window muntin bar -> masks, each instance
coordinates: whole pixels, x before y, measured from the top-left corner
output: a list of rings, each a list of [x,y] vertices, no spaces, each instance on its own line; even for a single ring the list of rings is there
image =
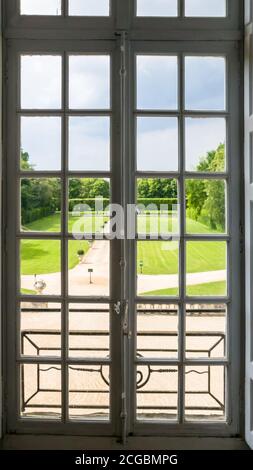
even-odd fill
[[[158,260],[166,259],[164,265],[165,271],[160,270],[157,277],[159,288],[155,289],[155,276],[150,276],[140,245],[147,246],[147,254],[153,251],[152,246],[163,247],[166,242],[161,238],[157,242],[151,238],[140,242],[140,234],[137,235],[135,258],[135,264],[137,277],[136,288],[136,302],[142,302],[150,321],[161,312],[156,328],[165,334],[163,326],[164,321],[162,311],[164,302],[171,302],[173,310],[173,297],[178,299],[183,307],[180,311],[179,334],[174,337],[174,349],[179,351],[178,361],[172,363],[169,357],[165,357],[162,351],[153,353],[155,361],[150,364],[145,360],[147,371],[155,364],[159,365],[159,355],[163,357],[160,367],[166,363],[168,370],[173,370],[173,365],[179,366],[178,373],[179,391],[177,401],[178,416],[176,420],[183,420],[199,422],[227,421],[227,405],[224,399],[228,396],[225,388],[226,378],[223,382],[223,390],[213,391],[213,371],[224,371],[224,378],[227,373],[227,368],[215,368],[215,358],[224,356],[226,365],[226,341],[227,325],[223,322],[222,331],[209,331],[201,332],[201,323],[193,329],[188,327],[193,305],[187,305],[187,299],[203,299],[201,313],[198,308],[193,314],[200,323],[208,315],[207,311],[227,298],[229,294],[227,284],[230,258],[226,238],[221,236],[231,229],[227,220],[229,197],[228,183],[222,177],[228,165],[226,148],[229,141],[226,110],[229,82],[225,80],[227,65],[223,55],[198,55],[179,54],[177,61],[181,64],[179,68],[178,84],[180,108],[178,114],[180,144],[179,148],[180,164],[177,175],[179,179],[180,235],[181,241],[179,247],[179,269],[174,270],[172,275],[168,275],[173,265],[172,259],[167,257],[174,254],[170,250],[163,253],[163,257],[155,255],[152,270],[157,269]],[[202,185],[204,199],[219,193],[223,195],[223,204],[218,204],[220,212],[220,226],[212,221],[212,227],[203,231],[207,218],[201,222],[194,222],[194,228],[189,222],[189,186],[191,182],[194,187],[198,188]],[[208,84],[203,89],[203,97],[199,102],[194,101],[190,83],[199,88],[188,74],[190,60],[201,62],[203,56],[204,63],[220,66],[220,79],[214,84],[210,78],[210,87],[218,89],[216,102],[207,100]],[[135,126],[137,144],[135,153],[136,181],[136,193],[141,180],[148,175],[152,184],[149,189],[149,195],[155,186],[159,187],[163,178],[173,175],[172,168],[156,173],[151,165],[142,172],[138,165],[138,155],[140,146],[138,142],[138,126]],[[189,158],[189,148],[194,139],[189,134],[189,127],[192,123],[211,127],[211,137],[203,133],[203,142]],[[148,418],[156,420],[156,413],[150,399],[145,410],[139,411],[138,386],[136,392],[137,407],[136,414],[137,421],[145,422]],[[207,375],[208,390],[202,390],[202,408],[193,402],[200,392],[197,388],[197,376]],[[215,341],[218,334],[223,346],[217,346],[217,353],[205,353],[204,343]],[[159,104],[156,110],[148,111],[144,118],[159,118],[163,105]],[[142,110],[138,110],[138,96],[139,90],[137,85],[135,101],[134,119],[142,119]],[[192,361],[202,356],[208,359],[204,370],[197,368]],[[204,259],[216,250],[220,266],[215,264],[215,256],[205,264]],[[138,65],[138,57],[150,57],[147,48],[137,54],[136,60]],[[205,250],[205,257],[190,251],[198,247]],[[136,352],[136,363],[142,365],[144,359]],[[152,291],[143,287],[152,277]],[[179,287],[170,284],[175,276],[180,280]],[[139,348],[139,323],[136,324],[137,348]],[[213,214],[209,200],[205,207],[209,209],[206,216]],[[201,275],[197,274],[197,263],[204,263],[200,269]],[[204,161],[209,151],[211,152],[208,163]],[[191,376],[191,384],[186,379],[187,375]],[[208,178],[201,178],[201,170]],[[208,338],[202,342],[202,333]],[[163,57],[164,49],[160,56],[157,50],[157,57]],[[161,149],[166,154],[166,144]],[[176,236],[171,243],[178,243]],[[202,166],[196,166],[197,158]],[[221,391],[222,399],[216,397]],[[194,167],[188,161],[195,161]],[[219,179],[215,179],[215,174],[219,174]],[[215,315],[216,323],[220,317]],[[211,145],[209,150],[204,145]],[[209,398],[213,403],[206,403]],[[172,418],[167,414],[168,421]],[[166,111],[161,115],[166,116]],[[168,116],[173,116],[173,111]],[[139,69],[137,64],[136,73]],[[148,406],[151,411],[149,415]]]
[[[111,58],[109,53],[83,55],[82,50],[80,55],[51,55],[43,53],[22,54],[21,94],[20,117],[21,164],[19,185],[20,211],[17,234],[20,250],[20,294],[23,301],[22,313],[19,321],[21,338],[20,354],[28,359],[21,367],[23,389],[21,397],[21,416],[33,421],[53,418],[64,422],[68,419],[109,421],[110,412],[104,413],[104,405],[99,413],[87,409],[90,393],[86,394],[84,390],[78,391],[74,382],[72,389],[68,388],[68,371],[78,370],[74,364],[67,366],[68,348],[71,353],[69,358],[73,363],[80,354],[80,349],[75,350],[76,337],[85,342],[80,356],[86,361],[84,350],[90,350],[87,340],[91,335],[82,336],[85,330],[83,315],[73,324],[71,311],[76,311],[75,303],[68,306],[68,299],[81,298],[83,303],[78,310],[87,311],[88,299],[110,297],[110,241],[99,241],[94,241],[95,233],[108,223],[107,206],[111,200],[110,172],[112,158],[111,143],[112,131],[111,88]],[[48,92],[42,81],[35,82],[40,98],[30,99],[26,81],[26,58],[34,76],[41,70],[36,61],[41,59],[48,63],[52,59],[52,72],[55,77]],[[106,348],[104,356],[107,365],[82,366],[83,371],[87,369],[90,375],[95,367],[104,384],[104,371],[110,367],[110,354],[111,306],[107,305],[107,329],[97,334],[94,329],[94,349],[89,354],[89,359],[103,358],[99,352],[98,339],[104,337]],[[80,199],[90,205],[93,223],[88,227],[91,237],[90,241],[75,239],[78,231],[74,227],[76,220],[72,220]],[[87,147],[86,154],[73,155],[73,146],[71,142],[71,123],[79,119],[87,133],[77,139]],[[96,60],[100,69],[105,71],[96,85],[102,84],[101,100],[92,101],[94,81],[89,78],[89,68],[94,69]],[[86,98],[81,102],[74,101],[73,79],[76,91],[86,83]],[[27,380],[29,366],[36,372],[34,390],[30,393]],[[106,163],[96,164],[94,147],[97,136],[101,135],[100,160]],[[62,378],[56,390],[51,389],[49,376],[52,370]],[[55,366],[53,360],[45,366],[33,362],[39,355],[41,362],[45,357],[59,358],[61,362]],[[86,60],[88,67],[81,67],[79,78],[72,66],[74,60]],[[45,201],[49,201],[48,214],[43,213],[42,224],[35,220],[41,205],[45,208]],[[105,197],[102,207],[103,216],[98,215],[95,198]],[[77,286],[75,279],[77,270],[82,270],[82,282]],[[106,386],[106,404],[110,406],[110,389]],[[61,308],[55,309],[57,297],[63,301]],[[38,304],[40,308],[35,308],[35,298],[47,299]],[[95,245],[106,248],[98,255]],[[81,396],[82,408],[78,407],[77,393]],[[57,87],[57,93],[50,95],[53,86]],[[97,178],[102,169],[106,178]],[[93,196],[87,198],[94,185]],[[80,207],[79,221],[84,215]],[[83,237],[86,226],[81,228]],[[95,178],[89,178],[93,171]],[[106,254],[103,268],[104,250]],[[89,308],[93,312],[93,302]],[[98,311],[103,307],[97,304]],[[104,63],[100,67],[99,59]]]
[[[223,112],[224,111],[201,111],[201,113],[197,111],[185,111],[185,117],[192,117],[201,118],[206,117],[210,118],[213,117],[226,119],[228,132],[227,133],[227,141],[229,145],[227,147],[227,156],[228,164],[226,168],[226,172],[222,174],[214,175],[206,175],[205,173],[201,175],[201,178],[219,179],[227,179],[231,183],[230,177],[231,177],[230,171],[234,164],[231,160],[231,152],[229,148],[231,137],[232,136],[231,131],[231,125],[234,126],[234,119],[232,109],[230,114],[227,109]],[[78,176],[80,178],[84,178],[88,176],[97,177],[98,175],[94,173],[90,172],[77,172],[77,175],[70,171],[68,171],[67,177],[62,173],[65,167],[63,164],[61,169],[57,170],[57,176],[52,169],[51,173],[46,171],[46,169],[42,169],[42,173],[40,170],[37,170],[37,178],[50,177],[62,177],[63,181],[63,191],[65,191],[65,195],[64,200],[66,200],[67,191],[67,179],[70,177],[74,177]],[[183,169],[182,160],[182,148],[184,139],[182,139],[181,131],[181,124],[180,127],[180,137],[179,141],[180,153],[180,170],[179,170],[173,174],[171,174],[164,172],[157,174],[148,174],[148,171],[138,174],[138,178],[147,177],[156,177],[161,176],[159,177],[175,178],[179,179],[180,195],[181,200],[184,200],[184,190],[182,190],[182,179],[180,173],[182,167]],[[161,23],[159,18],[155,18],[156,24],[155,31],[153,31],[153,35],[149,36],[150,29],[149,28],[151,25],[151,19],[145,18],[138,18],[138,28],[142,23],[144,29],[148,28],[143,36],[143,31],[135,32],[135,37],[140,39],[144,36],[150,40],[153,36],[153,39],[157,34],[157,39],[161,39],[161,35],[165,32],[162,32],[160,25],[165,23]],[[179,347],[179,361],[177,364],[179,367],[179,400],[178,417],[178,421],[182,424],[182,412],[183,408],[182,403],[182,389],[183,391],[182,383],[183,375],[184,374],[180,373],[182,363],[181,358],[183,357],[184,349],[183,345],[180,342]],[[233,17],[238,19],[238,16],[234,15],[234,6],[231,11],[230,6],[236,2],[231,1],[229,5],[229,12],[230,16],[224,19],[220,19],[217,25],[219,30],[218,34],[224,37],[231,38],[232,36],[229,32],[224,30],[222,34],[220,32],[220,28],[231,28],[232,23],[231,20],[231,12],[233,12]],[[93,110],[70,110],[68,113],[69,116],[74,116],[77,114],[81,116],[84,115],[107,115],[107,112],[104,110],[99,110],[99,113],[97,110],[91,111]],[[47,109],[42,110],[42,116],[44,113],[49,116],[53,115],[54,116],[63,116],[63,131],[66,135],[65,116],[66,114],[65,109],[64,105],[64,109],[58,110],[45,110]],[[33,17],[33,18],[24,17],[20,19],[24,22],[22,23],[21,28],[18,35],[22,33],[22,28],[25,24],[28,25],[30,20],[30,28],[35,24],[42,26],[43,24],[41,17],[37,19]],[[68,18],[69,22],[69,28],[73,27],[74,21],[76,26],[83,24],[88,24],[84,21],[89,21],[92,25],[92,20],[85,18]],[[181,297],[174,302],[178,302],[180,312],[179,325],[179,332],[181,336],[183,336],[184,330],[182,319],[184,318],[181,313],[182,305],[181,301]],[[181,235],[185,240],[194,241],[202,239],[200,235],[194,235],[196,234],[189,235],[185,234],[182,228],[182,224],[180,224],[181,231]],[[213,25],[213,21],[211,18],[210,20],[206,18],[201,23],[201,27],[203,30],[203,24],[206,29],[204,34],[207,34],[206,38],[211,36],[211,31],[208,32],[208,28]],[[67,216],[64,217],[62,228],[63,226],[64,232],[63,237],[64,241],[63,245],[65,248],[67,244],[66,240],[71,237],[71,234],[67,234],[67,229],[66,231],[67,223]],[[38,47],[38,51],[42,54],[47,53],[51,54],[51,49],[49,49],[49,41],[43,44],[41,42]],[[195,28],[198,28],[197,23],[193,18],[189,19],[185,18],[184,21],[185,21],[184,25],[191,25],[191,28],[194,28],[194,31],[190,34],[195,35],[196,33]],[[204,302],[208,305],[212,305],[215,300],[208,298],[201,299],[194,297],[190,298],[190,302]],[[181,123],[182,115],[181,110],[167,111],[165,109],[165,114],[169,116],[172,114],[172,117],[177,117]],[[67,389],[65,387],[65,392],[63,392],[64,398],[64,406],[65,410],[63,410],[63,419],[62,423],[64,422],[66,425],[66,416],[67,404],[68,400],[65,393]],[[228,292],[229,296],[222,300],[230,309],[231,295],[231,279],[230,279]],[[194,53],[195,45],[191,44],[188,42],[183,49],[188,54]],[[163,298],[149,298],[147,303],[151,303],[154,301],[160,305],[161,303],[168,302],[168,300]],[[53,18],[53,20],[58,20],[58,25],[59,26],[54,26],[55,36],[59,38],[59,30],[57,31],[59,27],[61,21],[65,21],[66,18]],[[210,43],[205,45],[204,55],[209,54],[210,50],[214,49],[211,52],[217,53],[215,51],[216,47],[212,47]],[[105,34],[105,29],[103,33],[99,32],[100,25],[102,27],[102,22],[98,21],[96,26],[97,30],[96,31],[96,38],[101,38],[101,35]],[[167,25],[173,25],[180,23],[173,23],[179,19],[175,18],[163,18],[166,22],[166,26]],[[22,110],[22,116],[34,116],[34,110],[30,110]],[[66,324],[64,327],[64,322],[66,322],[66,315],[64,311],[66,312],[66,306],[67,305],[63,305],[63,328],[66,333]],[[142,115],[151,115],[156,114],[156,110],[151,110],[151,112],[148,110],[142,110]],[[96,298],[87,298],[87,302],[104,302],[104,299]],[[19,297],[26,301],[34,301],[33,297],[30,294],[25,296]],[[84,46],[85,52],[81,46],[85,45],[83,42],[78,51],[77,52],[79,55],[87,52],[87,48]],[[197,428],[202,430],[201,422],[196,424],[195,428],[193,423],[191,421],[190,426],[191,428],[197,429]],[[186,176],[189,178],[196,178],[199,176],[194,174],[194,172],[188,171]],[[47,21],[47,18],[43,18],[49,23],[47,23],[49,30],[47,30],[47,35],[53,23],[51,17]],[[234,234],[233,230],[230,234],[223,237],[217,236],[220,238],[230,242],[230,236]],[[47,299],[52,301],[52,297],[48,299],[45,295],[45,299],[38,295],[35,300],[43,302]],[[84,301],[84,299],[79,297],[74,298],[68,298],[75,302],[79,303]],[[156,52],[155,47],[151,47],[151,50],[141,51],[144,54],[148,53],[149,54]],[[70,40],[69,47],[66,48],[70,50],[70,55],[74,54],[73,49],[77,48],[72,45]],[[111,172],[107,174],[99,172],[99,177],[108,178],[111,176]],[[65,374],[67,359],[64,363],[63,372],[63,378],[66,382],[66,372]],[[24,171],[22,177],[34,177],[28,172]],[[176,49],[176,55],[180,51],[181,53],[182,49],[178,42]],[[43,38],[43,34],[39,27],[37,30],[37,38],[41,33],[41,39]],[[228,209],[229,215],[229,226],[230,228],[231,216],[231,205]],[[63,338],[64,350],[66,354],[66,352],[66,335],[63,335],[65,338]],[[231,77],[235,76],[235,70],[232,59],[232,69]],[[30,234],[22,233],[22,239],[28,239]],[[40,239],[44,240],[48,236],[43,233],[39,235]],[[229,186],[228,191],[228,199],[231,200],[231,186]],[[35,239],[39,237],[38,234],[31,233],[31,239]],[[32,53],[34,53],[34,49],[37,44],[34,40],[31,49]],[[62,296],[55,296],[53,300],[62,301]],[[50,362],[51,365],[55,363],[59,364],[58,360],[53,358]],[[32,360],[25,358],[22,363],[30,362],[28,363],[33,364]],[[168,47],[169,53],[175,53],[175,47],[172,51],[173,47]],[[37,110],[35,113],[36,116],[40,116],[41,110]],[[223,51],[221,47],[217,55],[222,55],[224,51]],[[166,29],[169,39],[170,35],[170,29],[166,27]],[[27,28],[24,35],[29,36],[31,29],[28,32]],[[181,278],[182,274],[180,272],[180,283],[183,284],[183,279]],[[181,33],[179,38],[183,39],[185,33]],[[58,43],[58,45],[56,48],[56,53],[61,48]],[[57,238],[55,234],[49,235],[53,239]],[[22,426],[25,426],[23,422],[20,426],[18,422],[19,429],[22,429]],[[224,50],[227,50],[227,44],[223,43],[224,47]],[[184,293],[184,287],[182,284],[181,289],[182,290],[181,294]],[[232,243],[232,247],[234,247],[234,251],[236,251],[236,247],[234,243]],[[34,430],[36,427],[36,423],[28,424],[32,426],[34,425]],[[63,159],[66,164],[67,158],[67,154]],[[18,239],[21,238],[21,234],[19,232],[17,235]],[[65,102],[67,103],[67,93],[65,93]],[[223,431],[227,433],[227,428],[223,427]],[[24,44],[24,49],[26,49],[28,43]],[[176,422],[176,428],[174,428],[176,433],[178,428]],[[234,28],[238,21],[233,22]],[[17,106],[20,115],[20,105]],[[90,429],[87,423],[85,429]],[[159,37],[158,29],[162,33]],[[114,31],[112,31],[112,38],[114,38]],[[202,46],[200,47],[201,53],[203,52]],[[73,32],[73,37],[78,33]],[[192,364],[196,365],[196,360],[195,363],[191,360]],[[70,37],[72,33],[66,33]],[[102,49],[98,53],[103,54]],[[112,114],[108,109],[108,115]],[[66,285],[64,290],[63,288],[63,292],[66,292]],[[140,301],[145,302],[146,300],[145,298]],[[73,364],[77,364],[73,358]],[[230,100],[227,100],[227,104],[229,105]],[[228,416],[231,416],[231,413],[229,411]],[[185,295],[185,300],[189,300]],[[20,358],[18,358],[18,363],[20,363]],[[84,359],[82,363],[87,363]],[[215,360],[213,360],[212,364],[215,364]],[[20,49],[23,47],[21,42]],[[156,47],[158,46],[158,42],[156,42]],[[234,89],[236,95],[235,87],[231,87]],[[75,421],[78,427],[77,419]],[[187,428],[187,423],[185,423],[185,427]],[[93,49],[91,46],[90,50],[93,51]],[[67,272],[66,266],[64,271]],[[237,276],[234,274],[233,279]],[[151,364],[152,360],[148,359]],[[224,359],[225,364],[226,366],[226,359]],[[171,364],[174,365],[173,361],[171,361]],[[68,12],[64,11],[63,13],[65,14]],[[31,21],[35,21],[35,23],[31,23]],[[162,47],[164,53],[165,48]],[[106,26],[104,21],[103,26]],[[155,25],[155,22],[152,22],[153,25]],[[181,98],[183,93],[180,93]],[[46,23],[44,21],[44,28]],[[8,34],[13,34],[13,32],[11,33],[9,32]],[[162,37],[165,39],[166,35]],[[234,280],[233,281],[233,285],[235,285]],[[231,369],[229,367],[229,374]],[[208,429],[204,427],[205,431]],[[65,26],[68,23],[64,23]],[[62,49],[66,49],[63,46]],[[67,64],[65,64],[65,65],[67,69]],[[230,84],[231,86],[231,82],[234,80],[231,80]],[[62,151],[66,153],[64,149]],[[229,256],[230,257],[232,253],[230,253]],[[102,359],[100,363],[103,363]],[[64,29],[65,32],[68,30]],[[52,23],[50,27],[50,22]],[[235,154],[232,152],[233,156]],[[19,223],[19,218],[17,222]],[[233,252],[233,257],[235,256]],[[63,303],[65,304],[65,299]],[[95,360],[96,364],[97,366],[97,362]],[[187,365],[189,363],[186,361]],[[153,422],[152,426],[155,424]],[[82,428],[82,433],[84,428]],[[16,47],[19,49],[19,46]],[[135,24],[137,25],[137,21]],[[235,34],[233,37],[235,38]],[[64,263],[64,259],[62,262]],[[233,318],[233,314],[231,317]],[[57,23],[53,24],[56,25]],[[165,52],[168,53],[168,51]],[[66,108],[67,110],[67,104]],[[155,111],[155,113],[152,112]],[[66,248],[65,251],[66,254]]]

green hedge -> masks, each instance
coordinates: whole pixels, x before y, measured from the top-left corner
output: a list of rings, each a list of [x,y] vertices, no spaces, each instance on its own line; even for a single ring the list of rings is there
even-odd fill
[[[146,207],[147,207],[150,205],[154,205],[159,209],[161,205],[167,205],[169,210],[171,211],[174,205],[178,204],[178,202],[177,198],[138,198],[138,205],[142,205]]]
[[[41,208],[26,209],[22,209],[22,213],[21,215],[22,221],[22,225],[25,225],[31,223],[40,219],[54,214],[55,210],[50,207],[39,207]]]
[[[146,207],[150,205],[154,205],[159,209],[161,205],[166,205],[168,206],[168,210],[172,210],[173,206],[177,204],[178,202],[177,198],[138,198],[138,205],[142,205]],[[73,211],[76,206],[82,205],[86,205],[92,209],[93,211],[95,208],[95,206],[97,199],[93,198],[78,198],[74,199],[70,199],[69,202],[69,212]],[[103,205],[103,210],[105,210],[108,206],[110,204],[110,200],[107,198],[102,198],[101,201]]]
[[[93,198],[77,198],[75,199],[70,199],[69,202],[69,211],[72,212],[76,206],[83,205],[87,205],[90,209],[95,210],[95,205],[98,200],[98,197],[97,199]],[[104,198],[99,201],[101,201],[100,204],[102,203],[103,209],[104,210],[107,208],[110,203],[110,202],[109,198]]]

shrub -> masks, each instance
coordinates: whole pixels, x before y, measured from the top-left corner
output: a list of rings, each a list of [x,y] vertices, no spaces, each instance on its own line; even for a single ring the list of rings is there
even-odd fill
[[[142,205],[146,207],[150,206],[151,205],[155,205],[160,211],[160,206],[162,205],[166,205],[168,206],[168,210],[170,211],[173,209],[173,205],[179,204],[177,198],[138,198],[138,202],[137,200],[138,205]]]
[[[78,206],[87,205],[91,210],[95,210],[95,206],[98,199],[94,198],[76,198],[74,199],[70,199],[69,202],[69,211],[72,212],[76,207],[76,210],[78,210]],[[110,202],[109,198],[104,198],[100,200],[102,206],[104,211],[106,209]]]

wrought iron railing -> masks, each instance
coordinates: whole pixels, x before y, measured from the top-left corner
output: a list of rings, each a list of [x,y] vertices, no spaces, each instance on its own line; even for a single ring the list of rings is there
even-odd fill
[[[61,393],[60,389],[47,388],[42,386],[42,375],[52,370],[61,371],[60,366],[56,365],[48,366],[44,364],[33,364],[36,369],[36,377],[35,390],[27,398],[26,387],[26,379],[24,365],[21,366],[21,413],[28,413],[28,409],[56,409],[60,406],[43,401],[43,393],[52,392]],[[197,412],[204,411],[211,414],[219,412],[222,416],[225,412],[225,372],[224,370],[223,399],[219,399],[212,390],[211,364],[206,366],[206,370],[200,371],[193,367],[185,372],[186,375],[207,375],[207,390],[186,390],[186,395],[207,395],[213,400],[213,404],[203,406],[197,405],[187,405],[185,410]],[[60,355],[61,349],[58,345],[54,346],[38,344],[38,337],[61,337],[61,332],[56,330],[26,329],[21,332],[21,354],[25,355],[26,343],[34,348],[36,357],[43,357],[47,356],[54,357]],[[177,394],[177,390],[169,390],[145,389],[154,374],[178,374],[178,368],[174,366],[157,368],[145,364],[137,366],[136,377],[136,393],[148,396]],[[198,357],[205,357],[211,360],[213,351],[220,345],[225,355],[225,333],[218,331],[207,332],[199,331],[187,332],[187,338],[202,338],[214,340],[210,347],[186,348],[186,354],[198,354]],[[98,374],[107,389],[94,388],[70,389],[68,393],[97,394],[110,394],[110,379],[106,372],[106,365],[94,367],[69,365],[69,370],[73,370],[78,373]],[[105,358],[110,358],[109,348],[104,346],[99,347],[85,346],[69,346],[70,359],[75,352],[75,357],[86,358],[85,354],[91,354],[94,359],[101,358],[101,352]],[[177,353],[177,348],[145,347],[139,346],[137,352],[137,364],[140,357],[152,357],[151,354],[167,354],[168,358]],[[109,331],[100,331],[75,330],[69,332],[69,339],[82,337],[82,339],[94,337],[109,340]],[[177,338],[179,334],[175,331],[140,331],[137,338],[149,338],[152,346],[152,338]],[[224,316],[226,311],[222,308],[213,310],[209,307],[203,310],[195,309],[187,311],[187,315],[204,317],[211,315]],[[167,412],[176,410],[177,406],[170,405],[164,406],[151,403],[148,405],[139,405],[142,412],[154,411]],[[87,402],[86,404],[70,404],[69,409],[90,410],[97,410],[109,412],[107,405],[96,405]],[[143,309],[137,311],[145,315],[164,314],[168,315],[168,310],[149,310]],[[45,309],[23,308],[22,313],[28,312],[32,313],[41,312],[59,312],[59,309]],[[71,309],[71,312],[88,313],[90,309]],[[170,309],[169,315],[178,315],[178,309]],[[37,395],[41,394],[41,401],[32,402]],[[95,312],[109,313],[107,309],[100,309]]]

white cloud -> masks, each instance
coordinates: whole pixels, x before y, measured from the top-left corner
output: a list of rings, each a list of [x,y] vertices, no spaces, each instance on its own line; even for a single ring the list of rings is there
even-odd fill
[[[225,77],[226,69],[225,65],[226,63],[224,57],[206,56],[199,57],[195,56],[187,56],[185,60],[185,85],[186,105],[186,109],[191,110],[225,110]]]
[[[222,17],[226,16],[226,0],[185,0],[185,12],[186,16],[203,17]]]
[[[109,170],[110,154],[110,120],[106,117],[69,117],[69,165],[71,170],[83,170],[90,171],[95,170],[105,171]]]
[[[177,16],[177,0],[137,0],[137,15],[140,16]]]
[[[21,14],[28,15],[60,15],[61,13],[61,0],[21,0]]]
[[[43,55],[34,55],[30,56],[24,54],[21,58],[21,106],[25,109],[57,109],[61,107],[61,57],[57,56]]]
[[[164,55],[139,55],[137,58],[137,107],[140,109],[177,109],[178,74],[178,62],[177,57]]]
[[[69,60],[70,80],[70,89],[69,94],[70,108],[75,109],[105,109],[109,108],[110,102],[110,56],[95,56],[85,55],[79,56],[70,56]]]
[[[61,118],[55,117],[21,117],[21,146],[24,152],[28,152],[29,154],[31,164],[35,165],[35,170],[59,170],[61,167]]]
[[[205,157],[209,151],[216,150],[218,146],[226,141],[226,122],[224,118],[187,118],[185,127],[186,131],[186,169],[190,171],[194,171],[201,158]]]
[[[87,1],[79,0],[69,0],[69,13],[70,15],[81,16],[108,16],[109,14],[110,4],[109,0],[85,0]]]
[[[178,133],[177,118],[138,118],[137,159],[137,167],[139,171],[178,171]]]

